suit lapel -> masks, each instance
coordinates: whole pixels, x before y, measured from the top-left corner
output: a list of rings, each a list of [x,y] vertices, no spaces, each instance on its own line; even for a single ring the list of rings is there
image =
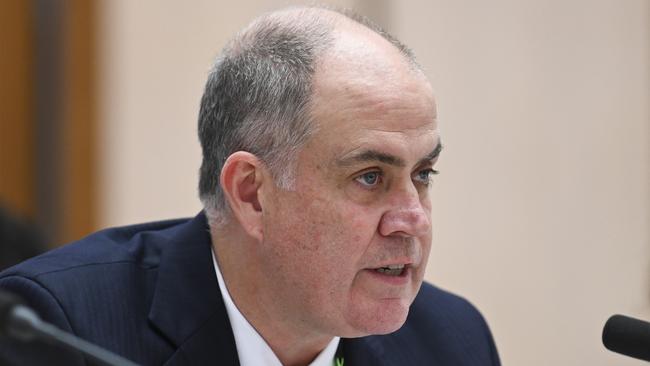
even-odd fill
[[[370,336],[358,338],[351,338],[342,339],[336,357],[343,357],[344,361],[344,366],[374,366],[403,365],[409,358],[399,353],[401,348],[399,347],[391,347],[392,339],[390,335],[384,336]]]
[[[385,365],[384,358],[384,348],[377,344],[369,337],[362,337],[364,338],[341,339],[340,346],[336,357],[342,357],[344,361],[344,366],[358,366]]]
[[[228,328],[224,330],[224,319],[222,319],[222,314],[215,313],[207,322],[185,341],[176,352],[163,366],[167,366],[208,365],[208,364],[232,366],[239,366],[237,351],[229,324],[225,324]]]
[[[217,362],[221,365],[239,365],[234,338],[213,267],[211,252],[211,240],[205,216],[202,212],[192,220],[182,225],[163,247],[155,290],[149,316],[151,323],[177,348],[176,352],[165,365],[193,365],[213,363]]]

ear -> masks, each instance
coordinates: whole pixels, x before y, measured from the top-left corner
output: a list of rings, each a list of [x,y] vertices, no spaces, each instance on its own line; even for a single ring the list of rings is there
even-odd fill
[[[264,167],[261,161],[254,155],[250,153],[242,151],[238,151],[229,156],[222,169],[220,177],[220,183],[225,197],[230,207],[232,214],[248,234],[259,241],[263,239],[262,209],[258,195],[260,188],[264,181]]]

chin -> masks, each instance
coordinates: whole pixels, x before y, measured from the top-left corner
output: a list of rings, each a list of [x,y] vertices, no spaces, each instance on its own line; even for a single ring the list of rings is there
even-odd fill
[[[366,309],[357,309],[351,313],[356,313],[354,317],[347,320],[353,331],[349,334],[344,335],[344,337],[360,337],[370,335],[377,335],[388,334],[396,331],[402,327],[406,320],[409,312],[410,302],[400,299],[386,299],[370,306],[364,307]]]

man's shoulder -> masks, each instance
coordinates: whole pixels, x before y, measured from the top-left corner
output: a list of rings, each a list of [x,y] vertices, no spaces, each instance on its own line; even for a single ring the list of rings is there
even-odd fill
[[[73,243],[31,259],[0,273],[0,290],[10,292],[20,297],[47,322],[119,354],[126,355],[135,360],[149,360],[145,363],[160,364],[170,357],[174,349],[165,338],[160,336],[159,330],[151,326],[151,313],[160,307],[154,307],[156,291],[161,275],[166,264],[177,258],[177,253],[190,251],[204,256],[209,250],[209,237],[204,236],[206,229],[204,217],[200,215],[194,220],[182,219],[162,221],[103,230]],[[17,360],[15,364],[45,364],[43,360],[56,359],[59,364],[81,364],[71,358],[59,362],[61,351],[44,345],[38,355],[30,351],[30,346],[8,340],[4,343],[0,342],[0,359]],[[166,287],[162,289],[160,302],[171,307]],[[169,285],[176,274],[173,266],[167,271],[165,284]],[[174,314],[180,306],[175,305],[174,310],[168,310]],[[191,251],[193,246],[202,249]],[[191,262],[195,255],[186,262]]]
[[[79,240],[50,251],[23,262],[0,273],[0,278],[15,276],[23,276],[33,278],[41,277],[55,273],[99,270],[108,265],[131,264],[145,268],[155,267],[158,263],[162,247],[180,226],[190,220],[186,218],[160,221],[110,228],[99,231]]]

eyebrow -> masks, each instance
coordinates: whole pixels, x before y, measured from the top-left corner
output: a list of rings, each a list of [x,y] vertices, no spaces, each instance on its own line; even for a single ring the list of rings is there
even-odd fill
[[[373,149],[366,150],[363,150],[350,156],[337,160],[337,165],[342,166],[350,166],[359,163],[378,162],[399,167],[405,167],[406,163],[402,158]],[[421,165],[437,158],[442,150],[442,145],[440,141],[431,152],[421,159],[419,160],[417,165]]]

